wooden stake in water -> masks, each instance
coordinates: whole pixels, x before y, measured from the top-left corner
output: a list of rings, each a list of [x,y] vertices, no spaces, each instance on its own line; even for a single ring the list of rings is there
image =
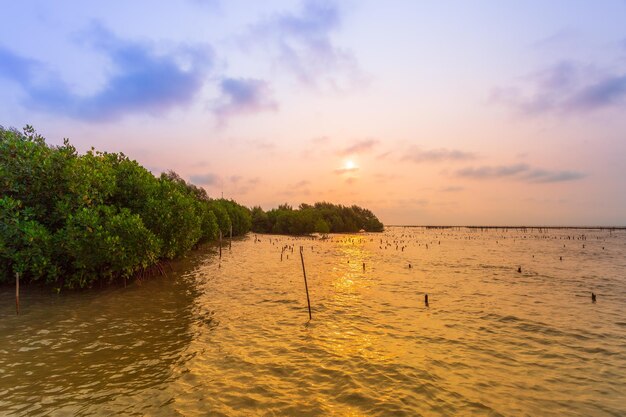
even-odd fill
[[[16,315],[19,315],[19,273],[16,273]]]
[[[311,308],[309,295],[308,288],[306,273],[305,268],[303,257],[303,251],[301,246],[300,249],[300,253],[302,266],[304,279],[305,287],[307,298],[309,317],[310,321],[312,319]]]

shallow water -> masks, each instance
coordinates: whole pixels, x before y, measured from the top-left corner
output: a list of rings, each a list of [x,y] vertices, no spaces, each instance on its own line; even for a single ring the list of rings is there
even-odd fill
[[[225,248],[221,264],[213,247],[207,247],[176,263],[168,277],[155,278],[121,288],[56,295],[30,288],[23,291],[20,316],[15,317],[13,288],[0,289],[0,415],[331,415],[442,415],[617,416],[626,414],[626,231],[590,230],[494,230],[390,228],[383,234],[335,235],[326,241],[275,236],[252,235],[232,243],[232,252]],[[313,315],[309,323],[298,246],[303,246]],[[591,303],[590,290],[598,295],[597,303]],[[283,245],[295,245],[284,253],[280,260]],[[424,304],[424,293],[429,293],[429,307]]]

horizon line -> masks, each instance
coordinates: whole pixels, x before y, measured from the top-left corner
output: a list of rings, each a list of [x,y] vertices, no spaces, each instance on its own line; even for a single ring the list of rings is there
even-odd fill
[[[434,228],[458,228],[481,229],[582,229],[601,230],[605,229],[616,230],[626,230],[626,226],[585,226],[581,225],[575,226],[553,226],[531,225],[489,225],[491,226],[483,225],[430,225],[388,224],[390,225],[385,224],[384,227],[411,227]]]

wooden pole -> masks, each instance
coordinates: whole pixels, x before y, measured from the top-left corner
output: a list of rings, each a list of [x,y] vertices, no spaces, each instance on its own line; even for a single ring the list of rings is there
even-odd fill
[[[310,321],[312,319],[311,308],[309,295],[308,288],[306,273],[305,268],[303,257],[303,251],[301,246],[300,249],[300,253],[302,266],[304,279],[305,287],[307,298],[309,317]]]
[[[19,273],[16,273],[16,315],[19,315]]]
[[[229,250],[232,250],[232,224],[230,227],[230,233],[229,246]]]
[[[222,255],[222,232],[220,229],[219,236],[219,257],[221,261]]]

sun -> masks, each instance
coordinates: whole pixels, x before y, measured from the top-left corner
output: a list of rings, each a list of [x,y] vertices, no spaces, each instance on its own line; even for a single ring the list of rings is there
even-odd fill
[[[344,169],[347,170],[353,170],[357,168],[356,164],[351,160],[346,160],[344,165]]]

